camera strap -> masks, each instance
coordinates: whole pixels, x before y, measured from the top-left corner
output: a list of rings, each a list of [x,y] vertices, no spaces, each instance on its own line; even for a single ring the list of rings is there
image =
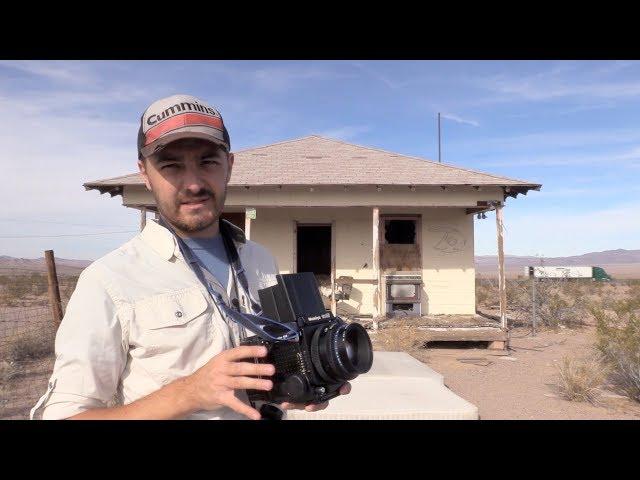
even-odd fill
[[[250,310],[252,314],[258,316],[262,314],[262,310],[259,304],[252,298],[244,269],[241,263],[239,255],[226,220],[219,219],[219,227],[231,269],[235,294],[235,298],[231,302],[231,306],[225,305],[221,295],[213,290],[211,283],[216,283],[224,287],[206,268],[203,269],[192,250],[186,243],[175,231],[169,223],[165,221],[161,213],[158,217],[158,223],[169,230],[173,235],[185,260],[209,293],[220,311],[221,316],[225,319],[229,316],[223,311],[228,308],[241,312],[238,296],[238,284],[242,288]],[[263,419],[272,419],[279,420],[283,418],[283,412],[275,405],[265,403],[258,407],[255,402],[249,400],[251,407],[259,409]],[[243,320],[241,316],[231,316],[239,326],[239,337],[242,339],[246,337],[246,328],[238,322]],[[232,337],[232,344],[236,346]]]
[[[237,286],[240,285],[243,290],[250,308],[250,313],[257,315],[262,315],[262,308],[252,297],[245,272],[240,260],[238,252],[230,231],[230,227],[227,221],[221,219],[219,222],[219,227],[220,231],[230,263],[231,269],[234,276],[234,283],[237,293]]]
[[[243,291],[245,300],[247,298],[248,307],[254,315],[260,315],[262,311],[258,303],[254,301],[250,293],[247,279],[234,243],[225,220],[220,220],[220,231],[231,270],[233,287],[235,298],[230,298],[231,305],[227,308],[232,308],[241,313],[239,298],[238,284]],[[158,223],[169,230],[173,235],[186,262],[212,297],[218,298],[211,284],[219,284],[226,292],[226,288],[205,268],[203,268],[192,250],[182,238],[178,235],[170,224],[164,219],[162,215],[159,215]],[[239,324],[239,336],[241,339],[246,337],[246,332],[243,326]],[[223,313],[223,318],[228,318]]]

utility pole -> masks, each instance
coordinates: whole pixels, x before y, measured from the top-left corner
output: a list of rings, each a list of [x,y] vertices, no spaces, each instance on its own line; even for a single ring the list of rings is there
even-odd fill
[[[438,114],[438,162],[441,163],[441,115],[439,111]]]

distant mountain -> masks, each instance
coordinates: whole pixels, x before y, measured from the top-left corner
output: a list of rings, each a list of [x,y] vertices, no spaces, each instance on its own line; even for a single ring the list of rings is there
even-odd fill
[[[46,264],[44,258],[31,259],[10,257],[5,255],[0,255],[0,274],[27,274],[33,272],[46,272]],[[78,274],[93,261],[82,260],[55,258],[56,270],[58,274],[67,275],[71,275]]]
[[[602,267],[615,278],[640,278],[640,250],[630,250],[618,249],[599,252],[593,252],[575,256],[561,257],[545,257],[505,255],[505,272],[507,276],[513,278],[523,274],[523,266],[534,266],[543,264],[547,266],[598,266]],[[498,262],[497,256],[475,256],[476,273],[485,276],[497,276]]]
[[[575,256],[563,257],[545,257],[505,255],[505,264],[513,267],[517,266],[540,265],[542,260],[547,266],[562,265],[573,265],[592,266],[617,264],[640,263],[640,250],[632,250],[618,249],[616,250],[608,250],[600,252],[593,252]],[[475,256],[475,262],[477,266],[491,265],[495,265],[497,261],[497,255],[495,256]]]
[[[522,273],[522,267],[532,265],[540,265],[542,260],[546,266],[563,265],[598,266],[609,267],[607,271],[615,275],[618,270],[624,277],[633,278],[640,278],[640,250],[632,250],[618,249],[599,252],[593,252],[575,256],[561,257],[542,257],[505,255],[505,269],[512,275]],[[14,274],[46,271],[46,266],[44,258],[33,259],[17,258],[4,255],[0,255],[0,274]],[[89,260],[81,260],[56,258],[56,268],[58,273],[64,275],[77,275],[93,261]],[[475,265],[478,273],[497,273],[497,256],[475,256]]]

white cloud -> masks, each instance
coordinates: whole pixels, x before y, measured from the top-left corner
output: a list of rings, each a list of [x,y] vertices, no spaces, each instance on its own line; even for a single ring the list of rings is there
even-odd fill
[[[554,166],[585,165],[592,165],[611,166],[612,164],[623,165],[633,165],[635,161],[640,160],[640,149],[636,147],[630,150],[614,152],[613,151],[596,154],[589,153],[585,154],[574,153],[562,154],[532,154],[526,157],[512,157],[507,160],[489,161],[483,162],[483,166],[504,167],[539,166],[537,167]]]
[[[0,61],[0,67],[8,68],[32,75],[48,81],[61,82],[68,84],[86,84],[96,81],[97,77],[86,67],[86,63],[76,62],[46,61],[5,61]]]
[[[311,63],[299,61],[299,63],[280,65],[258,68],[250,72],[250,79],[255,86],[261,89],[280,92],[285,92],[290,89],[310,81],[327,80],[335,80],[352,76],[346,73],[339,71],[325,62],[315,62]]]
[[[442,118],[448,119],[457,122],[457,123],[466,124],[477,127],[479,126],[479,122],[472,120],[464,119],[458,116],[453,114],[446,113],[441,115]]]
[[[0,219],[0,227],[4,236],[27,235],[60,235],[106,231],[136,230],[140,218],[136,212],[122,208],[120,197],[113,198],[84,190],[82,184],[88,181],[132,172],[137,168],[135,142],[138,125],[136,119],[124,121],[110,117],[111,107],[141,100],[154,92],[154,88],[143,89],[116,80],[107,86],[91,83],[98,77],[89,65],[36,62],[21,62],[13,67],[55,84],[36,90],[20,89],[18,85],[3,84],[0,88],[0,107],[4,111],[0,121],[0,164],[3,174],[3,187],[0,191],[0,202],[4,205]],[[53,248],[58,256],[69,258],[96,258],[121,244],[131,234],[120,234],[95,237],[0,239],[0,253],[22,257],[40,257],[45,249]],[[97,225],[120,225],[117,229]],[[0,68],[10,66],[5,62]],[[20,95],[14,94],[17,87]]]
[[[357,137],[357,136],[370,130],[370,127],[365,125],[355,125],[351,126],[345,126],[327,130],[323,131],[319,135],[331,138],[334,138],[344,140],[352,140]]]
[[[623,192],[627,193],[640,192],[640,185],[626,185],[621,187],[609,186],[611,187],[597,186],[589,188],[577,188],[569,186],[565,188],[559,187],[552,189],[544,189],[541,194],[544,198],[553,197],[551,198],[562,197],[572,197],[590,195],[596,196],[601,198],[607,196],[607,195],[618,196]]]
[[[523,211],[521,207],[507,205],[504,211],[505,233],[505,252],[514,255],[530,255],[541,254],[548,257],[576,255],[594,251],[619,248],[634,249],[640,248],[640,222],[636,221],[640,207],[638,202],[613,206],[572,211],[568,209],[547,209],[536,211]],[[496,251],[496,235],[495,218],[493,214],[488,214],[486,220],[476,221],[476,255],[494,255]]]
[[[503,74],[486,76],[472,79],[473,84],[494,94],[483,98],[476,102],[477,105],[510,101],[542,101],[566,99],[585,97],[591,99],[624,99],[640,96],[640,81],[612,79],[605,79],[601,77],[617,72],[622,69],[640,65],[640,63],[616,63],[599,65],[592,62],[568,62],[564,64],[555,64],[550,68],[532,74],[524,75]]]

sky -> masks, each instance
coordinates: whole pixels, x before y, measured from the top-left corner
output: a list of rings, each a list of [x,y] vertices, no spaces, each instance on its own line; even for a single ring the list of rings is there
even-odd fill
[[[82,183],[136,172],[136,142],[139,118],[146,107],[157,99],[177,93],[192,94],[218,107],[230,132],[234,151],[316,134],[358,144],[438,161],[437,114],[442,114],[442,162],[544,185],[540,191],[508,199],[504,210],[506,254],[516,255],[565,256],[612,249],[640,249],[640,61],[333,61],[0,61],[0,164],[3,182],[0,191],[0,255],[28,258],[42,257],[44,250],[53,249],[56,257],[95,260],[130,239],[139,229],[139,211],[123,208],[121,198],[84,190]],[[497,251],[495,216],[491,212],[486,219],[474,219],[476,255],[494,255]]]

